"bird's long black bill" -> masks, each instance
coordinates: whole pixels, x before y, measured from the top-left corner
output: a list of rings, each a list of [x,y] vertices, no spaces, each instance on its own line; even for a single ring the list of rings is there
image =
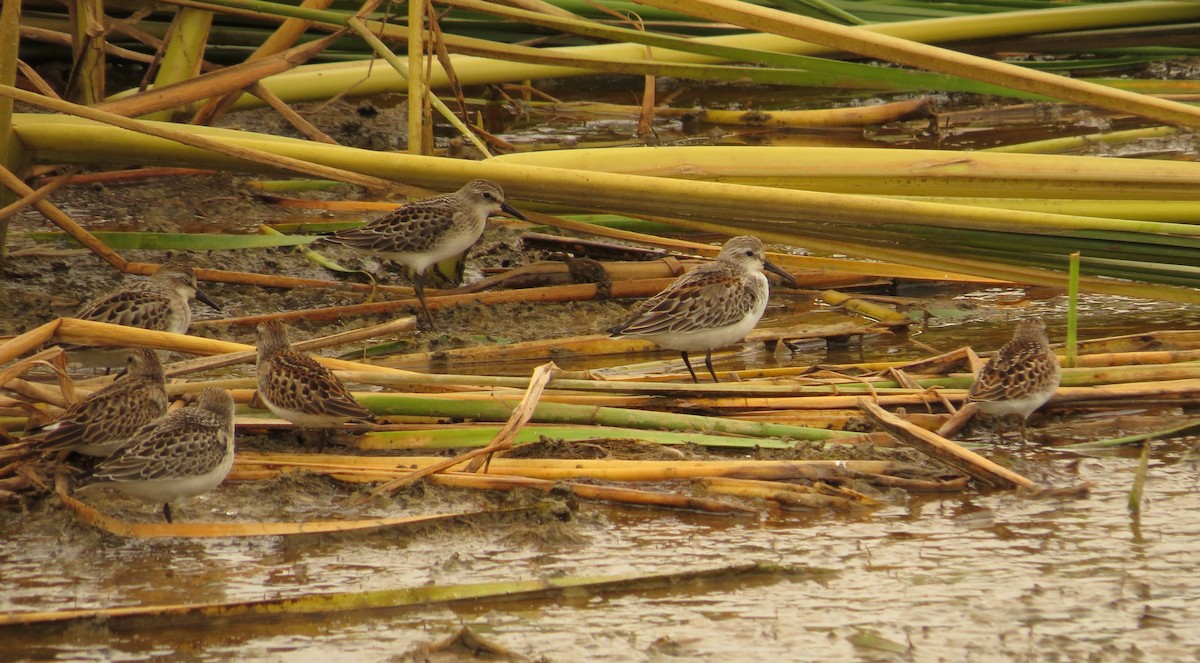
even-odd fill
[[[520,212],[507,203],[501,203],[501,209],[506,215],[525,221],[529,220]]]
[[[772,272],[780,276],[783,282],[783,284],[789,287],[798,287],[798,283],[792,275],[770,261],[764,261],[764,268],[768,271]]]
[[[196,299],[200,301],[206,305],[217,311],[221,311],[220,307],[211,299],[205,294],[202,291],[198,290],[196,292]]]

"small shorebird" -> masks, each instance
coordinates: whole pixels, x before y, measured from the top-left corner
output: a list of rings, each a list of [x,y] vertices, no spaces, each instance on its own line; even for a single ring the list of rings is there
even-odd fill
[[[330,428],[351,420],[373,418],[372,413],[357,402],[342,382],[328,369],[308,355],[291,349],[285,326],[278,319],[259,323],[257,330],[257,358],[256,372],[259,397],[274,414],[302,428]]]
[[[792,276],[766,259],[762,241],[750,236],[738,236],[727,241],[716,259],[680,276],[659,294],[644,302],[636,312],[624,322],[610,329],[613,337],[644,338],[664,348],[679,351],[694,382],[699,382],[689,360],[689,351],[705,351],[705,363],[714,381],[718,381],[711,362],[711,351],[740,342],[756,325],[765,311],[769,294],[769,285],[762,269],[776,273],[791,287],[796,283]]]
[[[130,352],[126,366],[109,385],[74,403],[56,420],[32,432],[36,437],[30,437],[30,442],[38,451],[53,451],[66,450],[90,456],[106,457],[132,441],[131,437],[141,426],[158,418],[166,412],[169,402],[165,387],[163,369],[155,351],[147,348],[135,348]]]
[[[1045,323],[1040,319],[1027,319],[1019,323],[1012,339],[998,350],[982,369],[969,390],[967,400],[976,403],[982,412],[1000,418],[1015,414],[1019,416],[1021,440],[1025,440],[1025,423],[1030,414],[1039,408],[1053,396],[1060,384],[1061,366],[1056,354],[1051,350]]]
[[[164,264],[148,279],[138,281],[105,294],[84,304],[75,315],[76,318],[181,334],[186,332],[190,324],[192,315],[190,305],[191,299],[197,299],[219,312],[219,307],[199,289],[194,271],[190,266],[170,262]]]
[[[500,186],[488,180],[480,179],[468,183],[454,193],[433,196],[404,205],[358,228],[339,231],[323,239],[329,242],[368,252],[400,262],[412,271],[412,283],[426,321],[432,329],[433,321],[426,303],[423,289],[425,272],[432,265],[465,252],[480,238],[488,216],[503,214],[523,220],[525,216],[506,203]]]
[[[112,487],[144,501],[163,504],[162,512],[167,522],[172,522],[170,503],[208,492],[221,483],[230,471],[234,456],[234,401],[224,389],[209,387],[201,391],[195,406],[179,409],[141,427],[132,437],[132,442],[96,465],[91,475],[81,486],[81,490],[97,487]]]
[[[121,287],[89,301],[78,310],[74,317],[81,319],[182,334],[188,330],[192,318],[191,299],[197,299],[215,310],[221,310],[209,297],[199,290],[195,274],[192,267],[173,262],[164,263],[151,277]],[[106,346],[81,352],[89,360],[101,363],[111,363],[115,354]]]

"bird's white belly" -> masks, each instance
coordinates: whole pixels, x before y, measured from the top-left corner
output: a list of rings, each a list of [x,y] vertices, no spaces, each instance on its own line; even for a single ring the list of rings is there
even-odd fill
[[[399,252],[382,254],[387,257],[403,264],[421,274],[429,267],[442,261],[461,254],[470,249],[482,234],[484,224],[480,223],[477,229],[469,229],[465,232],[461,231],[452,231],[443,236],[440,241],[429,252]]]
[[[328,415],[311,414],[283,408],[273,404],[263,398],[263,402],[267,405],[268,409],[277,416],[302,428],[327,428],[348,421],[348,418],[336,417]]]
[[[231,453],[219,466],[205,474],[180,479],[106,483],[101,485],[115,488],[127,494],[148,502],[170,502],[203,494],[212,490],[222,482],[228,474],[232,466],[233,457]]]
[[[667,349],[692,352],[697,351],[709,351],[726,347],[739,343],[755,328],[765,309],[766,303],[765,297],[760,305],[750,311],[738,322],[726,326],[699,330],[672,332],[642,336],[631,336],[635,338],[643,338]]]
[[[1014,413],[1025,419],[1049,400],[1055,393],[1058,386],[1054,384],[1054,388],[1050,388],[1024,398],[995,401],[976,401],[980,411],[993,416],[1003,417]]]

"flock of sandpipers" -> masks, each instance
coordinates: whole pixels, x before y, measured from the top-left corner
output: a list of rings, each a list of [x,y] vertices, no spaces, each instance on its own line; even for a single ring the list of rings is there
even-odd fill
[[[194,405],[169,412],[162,365],[154,351],[138,347],[129,352],[126,366],[108,386],[71,405],[56,421],[34,430],[19,443],[42,454],[71,452],[99,459],[78,484],[79,491],[106,485],[163,507],[163,516],[171,522],[171,502],[208,492],[222,482],[231,468],[234,454],[234,401],[226,391],[212,386],[201,391]],[[693,381],[699,382],[688,353],[703,352],[709,373],[715,382],[711,351],[738,343],[757,325],[767,305],[769,287],[764,269],[779,275],[787,285],[796,283],[789,274],[766,259],[762,242],[748,235],[728,239],[716,259],[680,276],[663,291],[642,303],[628,319],[609,330],[614,337],[644,338],[666,349],[679,351]],[[526,218],[505,202],[501,187],[488,180],[474,180],[455,192],[412,202],[358,228],[340,231],[322,239],[396,260],[412,270],[414,287],[426,324],[434,324],[424,299],[422,277],[429,266],[468,250],[480,237],[488,217],[498,214]],[[284,324],[271,320],[258,326],[256,375],[259,399],[276,415],[303,429],[327,428],[372,417],[334,374],[308,355],[292,350]],[[1050,348],[1045,327],[1039,319],[1022,321],[1014,337],[982,370],[967,397],[990,415],[1019,415],[1022,421],[1054,394],[1059,382],[1059,362]],[[169,262],[151,276],[86,303],[75,316],[79,318],[184,334],[190,325],[193,298],[217,308],[199,289],[191,267]]]

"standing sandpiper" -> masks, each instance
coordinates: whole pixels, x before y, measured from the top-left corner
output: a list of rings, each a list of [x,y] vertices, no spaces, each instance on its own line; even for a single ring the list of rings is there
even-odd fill
[[[143,426],[132,437],[132,442],[98,464],[81,488],[112,487],[144,501],[163,504],[163,514],[167,522],[172,522],[171,502],[209,492],[223,481],[231,469],[234,456],[234,403],[227,391],[215,387],[209,387],[201,391],[195,406],[182,408]]]
[[[765,311],[770,285],[762,272],[764,268],[781,276],[786,285],[793,286],[797,283],[792,276],[766,259],[762,242],[752,236],[738,236],[726,241],[715,261],[703,265],[679,277],[660,293],[647,301],[626,321],[610,329],[613,337],[644,338],[664,348],[679,351],[694,382],[699,382],[689,360],[689,351],[705,351],[705,363],[714,381],[718,382],[711,360],[711,351],[740,342],[756,325]]]
[[[112,383],[71,405],[57,420],[32,432],[38,437],[29,439],[35,448],[41,451],[66,450],[90,456],[107,457],[131,441],[131,436],[143,425],[161,416],[166,412],[169,402],[165,388],[163,368],[155,352],[147,348],[135,348],[129,355],[127,365]]]
[[[259,397],[274,414],[302,428],[330,428],[351,420],[373,418],[371,412],[359,404],[340,380],[328,369],[306,354],[291,349],[285,326],[278,319],[259,323],[257,330],[257,362],[256,371]]]
[[[468,183],[456,192],[418,200],[400,207],[358,228],[338,231],[324,240],[396,260],[412,270],[413,286],[426,321],[432,329],[433,322],[424,297],[423,286],[424,274],[430,266],[465,252],[480,238],[488,217],[502,213],[523,220],[525,216],[506,203],[500,186],[488,180],[480,179]]]
[[[968,392],[967,401],[977,403],[982,412],[1000,418],[1015,414],[1020,417],[1020,439],[1025,440],[1025,423],[1030,414],[1047,402],[1055,393],[1060,383],[1061,369],[1059,360],[1050,347],[1045,323],[1040,319],[1027,319],[1019,323],[1012,339],[998,350],[982,369]]]

